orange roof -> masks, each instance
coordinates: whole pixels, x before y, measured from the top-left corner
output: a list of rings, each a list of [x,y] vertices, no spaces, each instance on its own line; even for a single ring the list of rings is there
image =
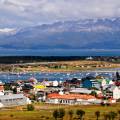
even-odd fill
[[[95,97],[91,95],[75,94],[67,94],[61,95],[56,93],[52,93],[48,95],[48,98],[55,99],[85,99],[86,100],[91,99],[95,99]]]

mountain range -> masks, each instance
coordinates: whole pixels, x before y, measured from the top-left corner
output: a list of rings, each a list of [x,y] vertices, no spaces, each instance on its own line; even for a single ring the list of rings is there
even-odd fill
[[[12,27],[11,31],[9,28],[0,29],[0,48],[19,49],[67,49],[119,49],[120,47],[120,18],[97,18],[95,19],[88,19],[72,21],[62,21],[56,22],[52,24],[44,24],[25,28],[13,29]]]

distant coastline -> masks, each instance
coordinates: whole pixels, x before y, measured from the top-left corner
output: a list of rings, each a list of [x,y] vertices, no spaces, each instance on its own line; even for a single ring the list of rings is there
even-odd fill
[[[67,56],[65,57],[70,56],[120,56],[120,49],[22,49],[24,50],[18,49],[4,49],[0,48],[0,56]]]

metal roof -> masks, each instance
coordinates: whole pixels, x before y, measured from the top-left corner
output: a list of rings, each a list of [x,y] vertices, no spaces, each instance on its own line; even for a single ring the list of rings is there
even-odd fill
[[[74,93],[83,93],[90,94],[91,92],[92,91],[85,88],[76,88],[74,89],[73,89],[69,92]]]
[[[15,99],[20,98],[24,98],[26,97],[22,94],[14,94],[10,95],[2,95],[0,96],[0,100],[7,99]]]

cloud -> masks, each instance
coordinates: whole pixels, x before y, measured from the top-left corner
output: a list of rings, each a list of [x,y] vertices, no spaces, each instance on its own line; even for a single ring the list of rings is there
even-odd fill
[[[105,17],[119,17],[120,15],[120,1],[118,0],[0,0],[0,14],[1,18],[0,23],[0,27],[4,27],[8,26],[13,27],[20,27],[27,26],[44,23],[52,22],[62,20],[70,20],[75,19],[75,20],[79,19]]]

